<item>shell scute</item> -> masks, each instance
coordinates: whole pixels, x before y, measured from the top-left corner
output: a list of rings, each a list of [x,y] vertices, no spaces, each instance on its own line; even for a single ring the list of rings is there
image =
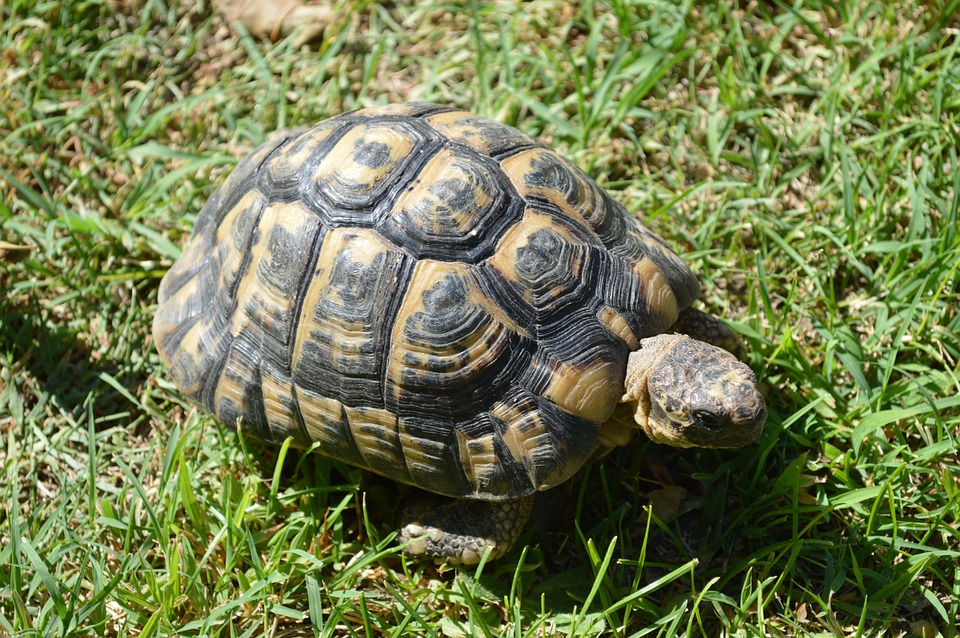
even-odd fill
[[[426,118],[433,128],[449,140],[462,144],[491,157],[498,157],[517,149],[528,147],[543,147],[540,142],[516,129],[498,122],[463,111],[453,111],[432,115]]]
[[[258,186],[260,191],[271,194],[271,199],[294,199],[302,196],[302,190],[305,185],[304,175],[312,172],[352,123],[341,118],[333,118],[311,128],[301,130],[300,134],[290,138],[279,151],[271,154],[260,171]]]
[[[370,229],[341,227],[331,230],[319,251],[315,268],[310,275],[301,306],[298,329],[291,353],[293,372],[297,384],[317,393],[339,398],[351,405],[384,406],[381,387],[385,353],[389,339],[390,319],[396,312],[394,306],[409,277],[409,258]]]
[[[496,163],[487,158],[452,146],[440,150],[426,162],[418,174],[400,194],[379,231],[418,258],[465,261],[472,262],[490,253],[503,229],[514,223],[522,213],[523,203],[504,179]]]
[[[398,476],[404,478],[409,482],[409,474],[406,468],[406,458],[401,440],[397,415],[382,409],[363,406],[355,407],[344,406],[344,410],[354,442],[363,460],[361,466],[381,474]]]
[[[580,467],[592,448],[599,425],[591,420],[585,420],[564,411],[542,396],[520,387],[514,387],[492,406],[490,413],[502,423],[503,427],[498,434],[510,458],[524,469],[524,480],[514,480],[514,494],[523,495],[521,489],[529,484],[529,492],[549,489],[569,479]]]
[[[584,228],[603,245],[609,245],[617,240],[621,231],[624,212],[611,206],[596,183],[554,151],[544,148],[533,148],[509,157],[501,162],[504,171],[521,197],[555,211]]]
[[[509,379],[502,373],[529,358],[529,348],[524,346],[525,337],[514,332],[487,308],[494,303],[484,296],[467,265],[423,260],[418,262],[394,325],[386,375],[386,405],[405,417],[421,414],[454,421],[470,418],[483,411],[491,396],[495,396]]]
[[[236,336],[243,332],[248,332],[260,341],[267,352],[278,353],[289,344],[296,319],[300,282],[306,277],[313,254],[312,247],[322,230],[318,219],[298,203],[272,205],[267,208],[261,218],[247,251],[250,262],[244,269],[237,284],[235,295],[237,306],[231,326],[232,334]]]
[[[400,419],[400,439],[405,457],[405,466],[411,483],[428,490],[439,493],[468,493],[469,487],[465,476],[458,466],[455,456],[455,446],[453,431],[448,422],[424,416],[411,415]]]
[[[344,405],[341,401],[322,393],[313,391],[296,383],[293,388],[298,411],[302,418],[302,422],[309,441],[317,443],[326,455],[357,466],[364,466],[366,462],[362,456],[353,435]]]
[[[507,426],[496,409],[497,403],[490,410],[457,425],[454,429],[456,440],[455,445],[466,484],[463,493],[486,500],[504,500],[530,494],[536,489],[522,460],[513,455],[504,436]]]
[[[404,183],[404,170],[412,163],[422,162],[424,157],[433,154],[426,151],[428,146],[439,143],[429,128],[415,120],[379,121],[359,122],[348,128],[312,171],[304,196],[314,204],[324,221],[334,226],[343,225],[373,226],[383,214],[382,207],[387,190],[395,189]]]
[[[504,233],[493,255],[485,262],[484,277],[501,280],[486,284],[493,289],[509,290],[508,296],[499,298],[502,306],[513,312],[519,322],[540,326],[551,317],[561,314],[570,306],[583,303],[595,294],[594,259],[595,249],[578,238],[569,226],[551,216],[528,210],[521,221]]]

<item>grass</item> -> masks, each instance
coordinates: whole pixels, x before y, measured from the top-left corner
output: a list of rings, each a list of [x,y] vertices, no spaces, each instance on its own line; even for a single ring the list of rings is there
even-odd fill
[[[230,31],[206,2],[8,0],[0,4],[0,241],[26,248],[0,252],[0,635],[619,636],[956,636],[960,605],[960,378],[960,256],[958,143],[960,104],[960,25],[957,2],[778,1],[757,3],[561,2],[336,2],[340,18],[312,50],[260,43]],[[239,157],[277,128],[311,122],[349,108],[403,99],[430,99],[468,108],[537,134],[573,159],[682,252],[702,278],[705,307],[725,317],[747,340],[772,413],[762,441],[742,451],[676,451],[640,442],[595,464],[540,506],[546,513],[508,557],[475,570],[444,570],[403,561],[393,543],[394,513],[402,488],[315,455],[266,449],[220,428],[182,399],[167,380],[148,336],[159,279],[175,258],[200,207]]]

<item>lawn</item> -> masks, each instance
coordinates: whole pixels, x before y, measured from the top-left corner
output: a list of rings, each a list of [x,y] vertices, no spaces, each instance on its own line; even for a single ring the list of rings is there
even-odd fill
[[[5,0],[0,12],[0,635],[399,636],[957,636],[960,613],[960,226],[960,20],[957,2],[808,0],[737,3],[649,2],[334,2],[337,19],[312,47],[265,43],[229,26],[205,0]],[[412,99],[442,102],[506,122],[555,146],[672,244],[701,277],[703,306],[742,333],[771,412],[762,440],[740,451],[674,450],[640,440],[588,467],[567,485],[545,495],[515,551],[478,569],[445,569],[403,560],[394,542],[395,516],[407,489],[320,456],[270,448],[220,428],[174,389],[149,336],[160,280],[180,252],[200,208],[239,159],[276,129],[311,123],[347,109]]]

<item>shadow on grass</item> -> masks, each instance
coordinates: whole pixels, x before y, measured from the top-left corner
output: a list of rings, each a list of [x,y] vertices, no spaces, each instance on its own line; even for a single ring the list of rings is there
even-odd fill
[[[38,405],[50,404],[52,409],[78,417],[89,410],[95,418],[112,415],[129,410],[130,404],[118,388],[105,380],[123,378],[124,369],[114,361],[93,350],[83,339],[79,328],[57,318],[34,303],[17,306],[5,302],[0,308],[0,353],[11,373],[10,383],[14,392],[18,392],[24,415]],[[136,389],[128,391],[135,395]]]

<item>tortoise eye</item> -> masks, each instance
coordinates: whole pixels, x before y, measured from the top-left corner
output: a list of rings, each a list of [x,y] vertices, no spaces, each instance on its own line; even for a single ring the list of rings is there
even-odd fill
[[[704,410],[695,410],[692,415],[694,422],[708,429],[715,430],[721,429],[724,424],[724,419],[716,413]]]

